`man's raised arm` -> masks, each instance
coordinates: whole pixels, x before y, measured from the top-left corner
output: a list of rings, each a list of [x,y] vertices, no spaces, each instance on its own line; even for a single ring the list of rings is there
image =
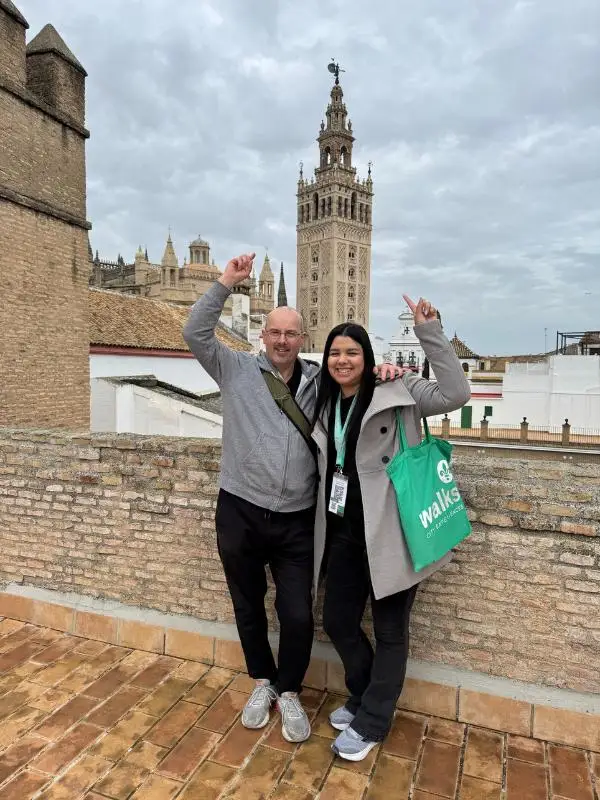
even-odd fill
[[[233,287],[247,278],[251,273],[255,253],[240,256],[229,261],[222,275],[193,306],[183,331],[184,338],[192,352],[207,372],[218,384],[222,383],[223,378],[239,355],[217,340],[215,330],[225,303]]]

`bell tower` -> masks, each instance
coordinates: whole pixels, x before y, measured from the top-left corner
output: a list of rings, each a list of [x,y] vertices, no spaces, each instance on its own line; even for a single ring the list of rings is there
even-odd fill
[[[335,77],[326,114],[317,140],[319,147],[319,165],[310,179],[304,177],[302,164],[297,187],[297,306],[304,320],[307,350],[319,352],[323,350],[327,335],[333,326],[344,321],[355,321],[368,328],[369,319],[373,186],[370,164],[367,178],[360,181],[353,163],[354,137],[339,79],[340,69],[339,64],[331,63],[328,68]]]

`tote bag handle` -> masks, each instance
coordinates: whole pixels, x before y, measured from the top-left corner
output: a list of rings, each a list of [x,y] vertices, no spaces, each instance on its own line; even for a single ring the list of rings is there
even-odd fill
[[[398,408],[395,409],[396,417],[397,429],[401,446],[401,453],[409,449],[403,424],[401,420],[400,412]],[[426,417],[422,417],[425,434],[425,440],[430,441],[432,438],[429,429]]]

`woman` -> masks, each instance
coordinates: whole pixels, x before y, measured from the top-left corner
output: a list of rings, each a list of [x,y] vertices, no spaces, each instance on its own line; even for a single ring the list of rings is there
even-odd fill
[[[409,616],[419,582],[448,562],[451,554],[416,574],[403,537],[394,490],[385,468],[397,451],[396,410],[400,415],[410,447],[421,441],[421,417],[452,411],[464,405],[470,397],[470,389],[454,350],[442,332],[435,308],[422,298],[417,304],[404,296],[414,315],[415,331],[436,376],[436,384],[407,371],[401,381],[376,385],[373,373],[374,357],[368,334],[363,327],[351,323],[339,325],[330,332],[324,349],[323,368],[312,436],[317,445],[320,476],[315,533],[315,582],[325,566],[326,574],[323,626],[342,659],[350,699],[330,716],[331,725],[341,732],[331,747],[343,759],[359,761],[388,734],[404,680],[408,655]],[[360,624],[370,595],[376,646],[374,651]]]

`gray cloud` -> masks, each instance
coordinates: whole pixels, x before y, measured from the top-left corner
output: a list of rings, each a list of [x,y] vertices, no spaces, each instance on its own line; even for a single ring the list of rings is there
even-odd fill
[[[51,20],[88,70],[88,124],[93,134],[88,147],[89,217],[93,223],[92,244],[106,257],[131,256],[140,242],[158,260],[170,224],[180,260],[188,242],[200,232],[211,241],[218,264],[241,250],[268,248],[272,258],[286,262],[288,290],[293,294],[295,280],[295,196],[298,162],[303,159],[307,173],[318,161],[315,140],[328,99],[330,80],[324,68],[332,55],[348,70],[341,80],[356,136],[356,162],[361,175],[373,160],[375,187],[371,329],[387,338],[395,331],[403,291],[428,296],[441,308],[446,328],[481,353],[540,351],[548,332],[600,327],[600,83],[600,4],[595,0],[480,0],[425,0],[414,4],[362,3],[357,0],[260,0],[256,4],[235,0],[118,2],[114,0],[19,0],[33,33]]]

